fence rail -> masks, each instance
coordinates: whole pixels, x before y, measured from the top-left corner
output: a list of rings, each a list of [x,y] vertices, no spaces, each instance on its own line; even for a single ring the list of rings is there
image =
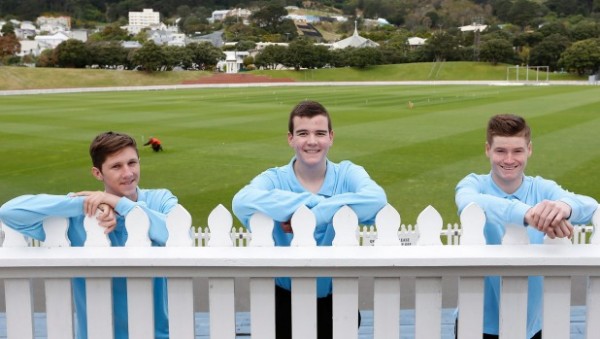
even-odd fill
[[[0,252],[0,278],[5,281],[7,333],[9,339],[33,338],[31,277],[45,280],[45,290],[48,338],[72,338],[73,328],[72,314],[71,277],[86,277],[88,285],[88,321],[91,338],[112,338],[112,309],[105,305],[111,294],[110,280],[116,276],[128,278],[129,329],[132,337],[144,337],[151,311],[151,277],[168,277],[169,318],[171,338],[194,338],[193,279],[199,277],[209,278],[209,325],[211,338],[235,338],[235,278],[250,278],[251,330],[253,338],[274,338],[274,276],[292,276],[293,337],[298,338],[316,338],[316,277],[333,277],[334,338],[357,338],[358,277],[373,277],[373,338],[400,338],[400,286],[405,279],[415,279],[415,339],[441,338],[442,277],[458,276],[460,282],[458,296],[460,338],[481,338],[483,305],[483,276],[502,275],[501,339],[525,337],[525,317],[521,315],[527,304],[527,276],[544,276],[544,338],[569,338],[571,276],[586,276],[588,281],[586,296],[586,330],[590,339],[600,331],[600,238],[589,235],[591,226],[577,228],[587,243],[564,240],[548,240],[544,245],[518,245],[486,246],[483,241],[484,212],[476,205],[467,206],[462,214],[460,232],[453,228],[446,243],[461,246],[447,246],[442,243],[443,226],[441,216],[430,206],[419,215],[410,246],[403,246],[399,214],[389,204],[377,215],[376,236],[369,230],[360,237],[356,237],[359,224],[347,221],[357,219],[351,208],[343,207],[334,218],[335,239],[332,247],[316,247],[309,237],[299,237],[292,247],[274,247],[270,236],[274,223],[269,217],[258,213],[250,220],[254,234],[232,233],[232,216],[222,205],[215,208],[208,219],[209,237],[190,234],[191,219],[183,207],[177,207],[168,218],[169,238],[168,247],[148,247],[143,236],[134,236],[135,229],[148,229],[141,209],[129,214],[127,222],[130,240],[124,248],[106,247],[102,232],[89,232],[85,247],[69,248],[64,220],[52,218],[44,222],[48,241],[33,249],[23,236],[5,227],[6,237]],[[527,243],[526,229],[507,226],[506,242]],[[309,220],[310,209],[300,208],[294,217],[298,220]],[[595,212],[593,227],[600,225],[600,212]],[[88,217],[86,224],[92,231],[96,219]],[[234,246],[233,238],[243,240],[245,246]]]

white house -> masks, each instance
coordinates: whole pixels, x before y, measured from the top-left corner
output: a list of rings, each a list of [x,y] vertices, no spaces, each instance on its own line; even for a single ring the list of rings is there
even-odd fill
[[[407,39],[407,43],[409,47],[409,48],[414,49],[424,45],[427,39],[422,38],[418,37],[411,37]]]
[[[151,27],[151,26],[160,24],[160,13],[152,10],[154,9],[143,9],[143,12],[129,12],[129,23],[127,27],[128,32],[132,34],[138,34],[142,29]]]
[[[26,55],[36,56],[36,57],[40,55],[42,50],[38,41],[34,40],[20,40],[19,42],[21,46],[21,48],[20,52],[16,54],[17,56],[22,57]]]
[[[47,32],[51,34],[56,33],[60,31],[69,31],[71,28],[71,19],[69,16],[49,17],[45,16],[41,16],[36,19],[36,24],[38,25],[41,32]]]
[[[217,63],[217,69],[221,69],[225,68],[226,73],[238,73],[243,66],[243,59],[251,54],[247,51],[225,51],[223,52],[226,56],[225,60],[222,60]]]
[[[485,30],[487,27],[487,25],[486,25],[474,23],[473,24],[464,26],[460,26],[459,29],[463,32],[473,32],[477,31],[481,32]]]
[[[57,47],[61,43],[71,38],[64,32],[59,32],[52,35],[39,35],[35,36],[34,40],[38,42],[41,50],[48,49],[53,49]]]

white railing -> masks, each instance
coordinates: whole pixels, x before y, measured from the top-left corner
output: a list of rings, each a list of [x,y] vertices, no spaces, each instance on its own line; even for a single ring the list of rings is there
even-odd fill
[[[24,237],[6,227],[4,245],[0,250],[0,277],[5,284],[7,334],[9,339],[33,338],[31,277],[45,280],[45,289],[48,338],[73,338],[73,318],[65,315],[72,314],[71,277],[86,277],[88,286],[87,315],[90,329],[89,338],[112,338],[111,277],[128,277],[129,332],[131,338],[144,337],[152,327],[152,277],[161,276],[168,278],[169,317],[171,338],[194,338],[193,279],[199,277],[209,278],[209,324],[211,338],[235,338],[235,301],[234,278],[250,278],[250,307],[252,338],[274,338],[274,276],[292,276],[293,337],[298,338],[316,338],[316,277],[333,276],[334,338],[357,338],[358,277],[373,277],[373,338],[399,338],[400,286],[405,278],[415,279],[415,313],[414,336],[420,339],[441,338],[442,277],[458,276],[460,281],[458,294],[460,338],[481,338],[483,313],[483,276],[502,275],[501,339],[525,337],[527,290],[527,276],[544,276],[544,338],[569,338],[571,276],[585,276],[588,280],[586,299],[586,330],[590,339],[600,332],[600,238],[591,236],[590,243],[574,246],[567,240],[552,240],[543,245],[529,245],[525,229],[508,226],[503,246],[485,246],[483,237],[484,213],[475,205],[468,206],[461,215],[460,246],[442,246],[441,236],[443,224],[441,216],[431,207],[426,208],[417,218],[415,246],[403,246],[398,235],[400,216],[392,206],[386,206],[376,217],[377,236],[372,246],[359,246],[357,217],[350,208],[344,207],[335,215],[333,222],[336,236],[332,247],[316,247],[313,240],[314,217],[308,208],[300,208],[293,216],[294,241],[291,247],[274,247],[271,234],[274,223],[269,217],[257,213],[250,222],[254,232],[246,247],[235,247],[231,235],[233,220],[229,211],[220,205],[208,217],[208,226],[211,231],[206,247],[193,246],[199,241],[190,235],[191,217],[180,205],[168,217],[169,240],[166,248],[150,247],[147,238],[148,220],[141,209],[132,210],[125,221],[129,236],[126,248],[107,247],[106,237],[93,218],[86,218],[87,241],[85,247],[68,247],[65,218],[49,218],[44,223],[47,239],[39,248],[25,248],[28,244]],[[593,222],[594,227],[600,225],[600,212],[596,212]]]

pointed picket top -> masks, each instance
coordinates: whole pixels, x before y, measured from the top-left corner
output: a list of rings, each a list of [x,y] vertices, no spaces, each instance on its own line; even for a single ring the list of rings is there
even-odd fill
[[[129,212],[125,218],[125,227],[127,230],[127,240],[125,244],[126,247],[151,247],[151,241],[149,235],[150,221],[146,213],[140,206],[136,206]]]
[[[430,205],[429,205],[418,215],[416,227],[419,233],[419,237],[417,241],[417,245],[423,246],[424,245],[443,245],[440,236],[443,226],[443,221],[441,216],[437,210]]]
[[[4,238],[3,242],[2,247],[28,247],[29,245],[27,240],[25,236],[17,231],[3,224]]]
[[[332,246],[359,246],[358,235],[358,218],[355,212],[348,206],[344,205],[334,214],[333,221],[333,227],[335,232],[335,236],[332,242]]]
[[[377,238],[374,243],[375,246],[400,246],[401,244],[398,234],[399,229],[401,226],[401,216],[395,208],[388,203],[376,215],[375,223],[377,230]]]
[[[86,216],[84,220],[84,228],[86,232],[86,239],[84,243],[84,247],[110,247],[111,245],[108,235],[104,233],[105,228],[99,225],[96,216],[99,212],[98,212],[93,216]]]
[[[221,204],[220,204],[211,211],[208,218],[208,226],[210,230],[210,238],[208,242],[208,246],[213,247],[233,247],[233,243],[230,235],[233,223],[232,214]]]
[[[600,226],[600,208],[597,208],[592,218],[593,229],[593,233],[591,239],[590,238],[590,243],[596,245],[600,245],[600,235],[597,234],[597,231]]]
[[[291,224],[294,236],[291,242],[290,246],[299,247],[312,247],[316,246],[316,242],[314,238],[314,233],[316,226],[316,219],[312,211],[310,211],[307,207],[303,205],[294,212],[291,219]]]
[[[461,227],[460,245],[485,245],[486,243],[484,234],[484,230],[486,219],[484,211],[475,203],[469,203],[462,211],[460,215]]]
[[[70,247],[70,241],[67,234],[69,225],[69,220],[64,217],[46,217],[43,222],[43,228],[46,235],[45,239],[42,245],[44,247]]]
[[[511,224],[507,224],[505,227],[505,233],[501,243],[504,245],[526,245],[530,243],[529,238],[527,232],[527,227],[520,225]]]
[[[566,237],[560,238],[556,237],[553,239],[550,238],[546,235],[545,234],[544,240],[544,244],[551,245],[572,245],[572,240]]]
[[[194,239],[192,227],[192,216],[181,204],[177,204],[167,215],[166,220],[166,225],[169,235],[165,245],[168,247],[190,247],[194,246]]]
[[[249,227],[251,231],[252,235],[251,240],[249,244],[250,247],[273,247],[274,245],[273,235],[272,234],[274,226],[274,222],[272,218],[261,212],[257,212],[252,215],[249,221]]]

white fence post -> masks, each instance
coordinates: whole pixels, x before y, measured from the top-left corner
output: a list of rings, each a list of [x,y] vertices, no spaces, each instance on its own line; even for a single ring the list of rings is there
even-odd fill
[[[458,334],[460,339],[480,339],[483,331],[484,276],[479,277],[459,277],[459,286],[458,305],[459,309],[458,320]],[[461,246],[478,245],[485,245],[484,229],[486,220],[484,211],[478,205],[471,203],[464,208],[460,215],[460,219],[462,227],[462,233],[459,241]]]
[[[441,277],[417,277],[415,281],[415,339],[441,338],[441,311],[442,307],[441,286]],[[439,213],[432,206],[428,206],[419,215],[417,219],[417,229],[419,233],[419,239],[416,245],[423,246],[442,246],[440,236],[443,225],[443,221]]]
[[[374,319],[373,330],[375,339],[392,338],[400,338],[400,328],[399,324],[400,314],[400,291],[401,282],[400,278],[393,278],[374,277],[374,292],[373,309]],[[375,221],[378,232],[378,236],[374,246],[402,246],[398,235],[401,222],[401,216],[391,205],[387,204],[377,215]]]
[[[209,278],[209,299],[210,321],[210,338],[235,339],[235,329],[234,278]],[[208,226],[211,232],[210,239],[208,243],[210,247],[233,247],[233,243],[230,236],[233,221],[231,213],[222,205],[218,205],[209,215],[208,222]]]
[[[351,277],[347,278],[333,278],[333,304],[332,308],[333,314],[333,337],[341,339],[356,339],[358,336],[358,278]],[[358,218],[355,212],[349,206],[344,206],[335,213],[333,220],[333,226],[335,233],[335,238],[333,239],[332,246],[337,247],[347,246],[354,247],[358,246]],[[356,327],[351,325],[356,323]]]

